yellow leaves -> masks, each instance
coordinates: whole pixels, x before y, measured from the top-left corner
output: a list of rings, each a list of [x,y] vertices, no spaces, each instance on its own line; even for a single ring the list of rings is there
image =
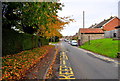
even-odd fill
[[[60,30],[62,30],[63,29],[63,27],[65,24],[68,24],[69,22],[64,22],[58,19],[57,16],[53,16],[53,17],[56,17],[56,21],[54,23],[53,22],[51,22],[49,24],[46,25],[49,27],[49,30],[48,30],[44,33],[45,36],[49,38],[55,36],[61,37]],[[64,18],[63,18],[64,19]],[[49,32],[48,32],[49,31]]]
[[[18,73],[13,73],[16,75],[18,76],[16,77],[20,77],[20,75]]]
[[[52,15],[54,16],[51,17],[55,17],[55,18],[59,16]]]
[[[49,38],[55,36],[61,37],[60,31],[63,29],[64,29],[64,25],[68,24],[72,21],[73,23],[74,19],[70,19],[69,20],[70,16],[66,17],[60,17],[56,15],[50,15],[46,13],[45,12],[45,16],[48,18],[46,20],[48,21],[43,25],[38,25],[40,29],[38,29],[36,34],[39,36],[44,36],[42,37],[46,36],[44,37]]]
[[[39,20],[42,18],[38,17]]]
[[[51,21],[50,17],[49,19],[46,20]]]
[[[73,22],[74,22],[74,19],[68,19]]]
[[[24,51],[23,51],[20,53],[13,55],[6,56],[2,58],[4,60],[2,64],[3,65],[2,68],[2,73],[3,71],[2,78],[4,80],[14,79],[18,80],[21,79],[24,74],[25,76],[26,71],[39,61],[41,58],[45,57],[45,54],[47,54],[49,49],[53,47],[54,46],[44,46],[40,48],[36,48],[32,50]]]
[[[47,17],[51,17],[50,16],[46,14]]]

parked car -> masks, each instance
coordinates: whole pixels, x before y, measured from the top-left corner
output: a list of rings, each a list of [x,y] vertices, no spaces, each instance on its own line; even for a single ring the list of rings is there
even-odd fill
[[[63,41],[67,42],[70,40],[66,39]]]
[[[79,45],[78,44],[76,40],[72,40],[71,43],[71,45],[75,46]]]

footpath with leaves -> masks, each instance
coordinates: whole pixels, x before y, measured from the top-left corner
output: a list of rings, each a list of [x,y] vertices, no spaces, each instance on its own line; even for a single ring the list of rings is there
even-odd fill
[[[32,50],[23,51],[20,53],[13,55],[8,55],[4,57],[2,57],[3,62],[2,65],[3,65],[2,68],[2,73],[3,71],[2,75],[2,79],[5,80],[13,79],[18,80],[22,79],[22,76],[23,78],[31,67],[32,67],[42,59],[48,54],[50,53],[47,53],[51,51],[49,50],[54,50],[53,48],[55,47],[51,45],[47,45],[49,46],[44,46],[40,48],[35,48]]]

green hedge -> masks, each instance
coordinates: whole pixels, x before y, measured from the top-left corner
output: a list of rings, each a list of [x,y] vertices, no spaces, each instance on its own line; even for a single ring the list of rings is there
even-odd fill
[[[48,44],[48,40],[44,38],[36,36],[35,36],[28,34],[23,33],[19,33],[13,30],[11,30],[3,29],[2,34],[2,52],[3,56],[9,54],[14,54],[24,50],[27,50],[38,47],[38,43],[40,42],[42,47],[42,45],[47,45]],[[37,40],[41,39],[40,40],[40,41]]]
[[[42,38],[39,38],[41,42],[42,47],[44,45],[48,45],[49,44],[49,40],[45,38],[41,37]]]

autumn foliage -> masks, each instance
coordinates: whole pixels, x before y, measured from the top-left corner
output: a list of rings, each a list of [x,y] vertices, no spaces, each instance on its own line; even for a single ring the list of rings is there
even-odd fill
[[[55,16],[51,16],[55,18],[55,20],[53,23],[52,20],[53,19],[49,18],[46,20],[50,22],[46,24],[48,27],[47,29],[46,26],[42,25],[40,29],[38,29],[37,34],[39,36],[44,36],[48,38],[55,37],[53,36],[62,37],[62,34],[59,32],[64,29],[64,25],[71,23],[69,22],[74,22],[74,20],[72,19],[68,19],[71,17],[63,17]]]
[[[57,15],[58,11],[58,10],[62,10],[62,6],[64,6],[60,3],[56,2],[24,2],[26,3],[20,2],[15,2],[17,3],[12,2],[10,3],[5,2],[1,4],[3,5],[2,10],[3,11],[2,14],[3,24],[2,22],[3,28],[7,29],[11,29],[11,27],[15,26],[15,29],[18,29],[23,32],[26,33],[32,34],[40,36],[49,38],[52,37],[56,36],[61,37],[60,30],[62,30],[63,29],[65,24],[69,24],[71,20],[72,21],[74,20],[72,19],[68,19],[71,17],[60,17]]]
[[[23,51],[20,53],[13,55],[8,55],[4,57],[2,57],[2,79],[5,80],[13,79],[17,80],[22,79],[22,78],[25,74],[29,68],[33,67],[33,65],[37,63],[41,58],[45,57],[45,55],[49,52],[47,51],[55,46],[49,45],[51,46],[44,46],[40,48],[34,48],[33,50]]]

